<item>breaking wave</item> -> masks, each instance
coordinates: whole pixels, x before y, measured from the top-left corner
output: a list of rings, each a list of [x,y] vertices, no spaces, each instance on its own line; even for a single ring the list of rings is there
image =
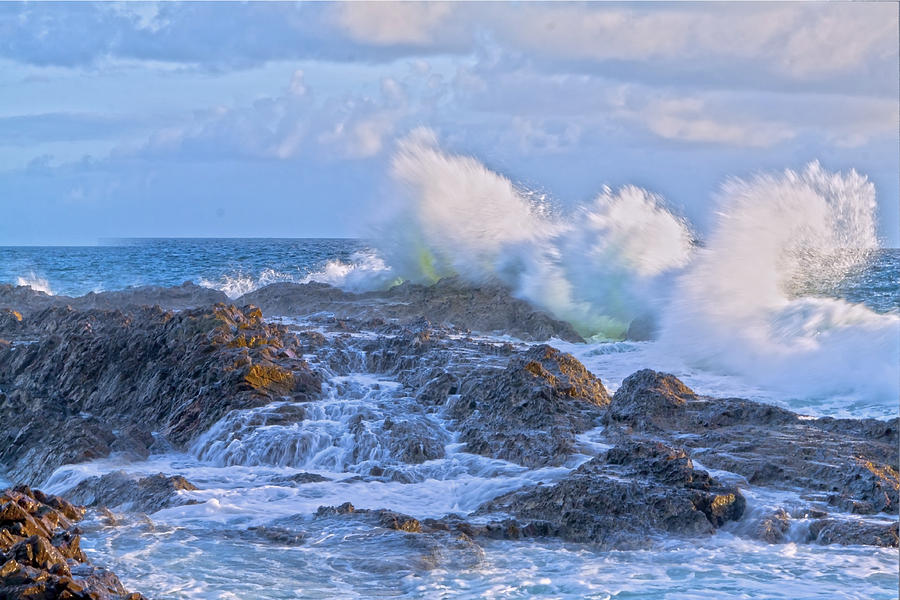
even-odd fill
[[[20,276],[16,278],[16,286],[25,286],[29,287],[35,291],[43,292],[49,295],[53,295],[53,292],[47,279],[40,277],[33,272],[31,272],[25,277]]]
[[[374,227],[377,248],[384,262],[373,279],[364,270],[352,269],[354,288],[380,287],[398,279],[427,284],[454,275],[474,285],[499,281],[523,298],[573,324],[586,338],[621,339],[636,318],[657,328],[662,347],[701,368],[742,375],[787,391],[807,394],[865,390],[870,396],[895,401],[898,395],[897,365],[900,360],[900,317],[896,314],[879,314],[862,305],[827,297],[843,279],[865,267],[872,252],[877,249],[875,187],[858,172],[830,173],[814,161],[803,170],[728,181],[719,194],[717,220],[701,245],[686,220],[674,213],[660,196],[635,186],[603,190],[592,202],[566,212],[522,189],[473,158],[442,151],[430,130],[417,130],[400,142],[390,170],[399,191]],[[341,285],[342,274],[338,268],[329,282]]]
[[[457,276],[473,284],[500,282],[511,288],[519,296],[574,324],[585,336],[621,337],[635,318],[655,309],[657,295],[648,292],[659,286],[662,279],[688,264],[694,240],[686,222],[672,213],[659,196],[630,185],[615,191],[605,187],[592,203],[567,216],[470,157],[452,155],[440,149],[432,133],[420,129],[401,142],[390,169],[399,189],[398,195],[375,230],[376,245],[397,278],[426,284],[448,276]]]
[[[382,259],[373,251],[353,252],[348,263],[338,259],[327,260],[319,270],[303,274],[284,272],[273,269],[263,269],[257,274],[240,271],[230,274],[225,274],[214,280],[201,277],[198,281],[199,285],[224,292],[228,297],[233,299],[274,283],[304,283],[317,282],[330,284],[354,291],[361,291],[388,286],[396,282],[395,277]]]
[[[664,313],[663,346],[691,359],[695,363],[746,375],[790,392],[823,394],[864,389],[869,395],[896,401],[898,392],[897,367],[900,362],[900,317],[895,314],[879,314],[862,305],[820,296],[849,276],[861,270],[879,245],[876,234],[874,186],[854,170],[844,174],[826,172],[818,163],[810,163],[803,172],[786,171],[780,175],[761,175],[747,181],[736,179],[723,186],[718,217],[704,248],[698,249],[688,270],[679,279],[671,294],[669,310]]]

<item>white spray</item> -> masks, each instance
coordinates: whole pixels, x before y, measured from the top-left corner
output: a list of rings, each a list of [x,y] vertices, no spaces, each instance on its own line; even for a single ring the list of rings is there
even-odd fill
[[[732,180],[721,191],[719,216],[704,248],[698,251],[689,269],[680,277],[664,319],[663,346],[701,366],[729,371],[798,394],[829,394],[864,389],[870,399],[897,399],[898,336],[900,321],[896,315],[880,315],[861,305],[835,299],[802,295],[804,291],[834,284],[861,267],[878,244],[875,228],[875,187],[855,171],[844,174],[829,173],[813,162],[801,173],[786,170],[781,176],[759,176],[748,181]]]

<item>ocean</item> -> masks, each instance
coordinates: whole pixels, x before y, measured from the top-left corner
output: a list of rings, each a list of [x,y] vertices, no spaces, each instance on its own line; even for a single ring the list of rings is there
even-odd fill
[[[611,193],[568,226],[536,209],[510,219],[524,205],[512,198],[498,215],[480,215],[476,205],[449,212],[439,196],[432,211],[404,217],[402,227],[382,231],[371,239],[149,239],[113,241],[90,247],[0,247],[0,281],[64,296],[139,286],[172,286],[189,280],[235,297],[272,283],[322,281],[353,291],[384,288],[403,280],[427,283],[454,275],[473,285],[499,280],[520,297],[573,324],[586,342],[549,342],[579,358],[613,393],[628,374],[646,367],[673,373],[702,395],[756,399],[812,416],[896,418],[900,369],[900,250],[878,248],[869,222],[838,202],[830,219],[792,203],[760,215],[758,182],[741,189],[715,230],[702,238],[639,189]],[[808,521],[795,518],[786,543],[774,545],[748,538],[741,522],[726,524],[715,536],[697,539],[660,538],[649,551],[607,551],[546,539],[523,541],[484,540],[478,562],[457,561],[450,549],[421,546],[423,539],[372,528],[361,522],[313,519],[316,508],[350,502],[358,508],[387,508],[421,518],[470,513],[489,499],[529,484],[556,482],[602,448],[600,427],[579,437],[579,451],[563,466],[533,469],[468,453],[438,412],[420,416],[429,429],[448,441],[445,457],[415,465],[390,464],[403,475],[390,480],[359,476],[390,455],[377,431],[388,420],[402,419],[416,404],[397,381],[375,372],[327,377],[322,399],[304,405],[305,420],[285,425],[266,422],[271,406],[228,414],[185,452],[170,452],[135,461],[114,457],[58,468],[40,488],[60,494],[85,478],[122,469],[131,474],[179,473],[201,489],[187,493],[194,503],[147,514],[121,513],[116,524],[99,514],[85,522],[82,545],[93,560],[114,570],[128,586],[157,599],[218,598],[625,598],[706,599],[710,597],[779,598],[897,598],[897,549],[804,544]],[[748,485],[743,491],[753,515],[802,503],[798,493]],[[632,322],[643,322],[653,335],[642,341],[626,335]],[[323,480],[299,485],[284,483],[305,472],[323,476]],[[487,341],[522,344],[499,331]],[[795,217],[783,231],[772,213]],[[302,542],[294,543],[283,531],[302,531]],[[256,527],[271,527],[275,536],[255,535]],[[889,516],[843,516],[884,522]],[[303,327],[301,315],[280,321]],[[359,423],[375,432],[360,438]]]

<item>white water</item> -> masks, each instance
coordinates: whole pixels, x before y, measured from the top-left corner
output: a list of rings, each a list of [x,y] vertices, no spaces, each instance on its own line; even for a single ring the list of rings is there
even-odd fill
[[[165,509],[148,516],[120,513],[114,526],[98,514],[88,518],[82,543],[93,560],[114,569],[127,585],[159,600],[182,599],[381,597],[424,598],[706,598],[713,596],[783,598],[892,598],[896,590],[896,550],[817,546],[793,542],[776,546],[739,537],[743,523],[731,524],[713,537],[691,540],[659,539],[654,550],[599,552],[584,546],[539,539],[517,542],[479,540],[482,550],[461,543],[452,536],[437,537],[386,530],[357,517],[313,518],[318,507],[351,502],[358,508],[387,508],[423,518],[467,513],[500,494],[538,482],[551,483],[606,446],[597,442],[598,429],[579,436],[581,452],[563,467],[533,470],[463,452],[437,415],[412,412],[400,385],[377,374],[355,374],[330,378],[323,401],[233,411],[197,441],[189,454],[168,454],[133,463],[114,458],[59,468],[41,488],[62,493],[84,478],[123,468],[136,475],[181,474],[201,489],[178,494],[197,503]],[[383,426],[388,417],[396,424],[407,418],[445,438],[446,457],[414,465],[401,462],[392,450],[391,430]],[[797,502],[795,493],[745,487],[750,513]],[[312,472],[330,479],[322,482],[293,484],[289,477]],[[358,477],[377,465],[396,480]],[[306,420],[291,423],[287,408],[306,409]],[[275,538],[253,529],[262,525],[277,533]],[[802,540],[804,521],[798,519],[795,538]],[[738,476],[716,472],[723,480]]]
[[[863,268],[871,252],[877,248],[874,186],[858,172],[830,173],[814,162],[802,170],[726,182],[717,199],[717,219],[702,245],[696,246],[690,224],[670,211],[661,197],[631,185],[616,191],[604,188],[592,203],[563,212],[521,190],[471,157],[452,155],[440,149],[432,132],[420,129],[401,142],[391,166],[398,193],[374,226],[381,263],[378,269],[356,268],[347,284],[354,289],[377,288],[396,278],[426,283],[454,274],[472,283],[500,281],[524,298],[573,324],[582,334],[595,340],[621,339],[633,318],[647,319],[659,326],[659,349],[651,350],[683,374],[698,369],[714,377],[736,377],[739,387],[766,390],[787,405],[812,407],[833,414],[846,408],[880,416],[895,416],[900,392],[900,314],[879,314],[863,305],[825,297],[845,277]],[[342,286],[340,276],[328,281]]]
[[[854,172],[844,175],[828,173],[814,162],[802,173],[787,172],[779,176],[761,176],[749,181],[734,180],[723,189],[718,220],[704,248],[698,250],[687,272],[680,277],[670,300],[670,309],[663,314],[662,347],[699,365],[731,372],[790,393],[822,396],[856,391],[896,408],[898,381],[900,316],[876,314],[870,309],[841,300],[796,295],[810,286],[837,282],[864,264],[868,252],[878,247],[874,220],[875,198],[873,185]]]
[[[397,278],[381,257],[373,252],[360,252],[352,253],[348,263],[339,259],[328,260],[321,269],[302,276],[272,269],[263,269],[258,275],[242,272],[225,274],[217,279],[199,278],[198,285],[224,292],[228,297],[233,299],[274,283],[296,283],[301,284],[313,282],[325,283],[338,286],[351,291],[362,291],[386,287],[397,282]]]
[[[445,545],[429,548],[423,536],[383,530],[353,519],[312,519],[317,506],[351,502],[359,508],[390,508],[422,518],[471,511],[488,499],[528,484],[553,481],[602,448],[593,431],[581,436],[580,454],[564,467],[534,470],[465,453],[439,416],[419,410],[397,383],[375,374],[333,375],[322,401],[231,412],[195,443],[190,454],[171,454],[132,464],[113,459],[60,468],[43,487],[60,493],[85,477],[122,468],[137,474],[182,474],[202,489],[181,494],[200,503],[160,511],[146,518],[129,516],[117,527],[89,521],[84,542],[93,559],[121,574],[129,586],[159,598],[309,598],[430,597],[675,598],[746,597],[783,598],[897,598],[897,550],[817,546],[793,542],[777,546],[740,538],[740,522],[713,537],[691,541],[661,540],[654,551],[599,553],[584,547],[543,540],[516,543],[483,541],[484,557]],[[539,202],[472,158],[449,155],[422,131],[403,143],[392,170],[403,191],[384,223],[378,255],[358,255],[349,263],[334,262],[307,278],[355,289],[381,288],[398,278],[427,282],[452,274],[474,283],[499,279],[524,297],[599,337],[589,344],[552,343],[576,355],[614,391],[628,374],[645,367],[673,372],[701,394],[754,398],[813,414],[890,417],[897,414],[898,315],[878,315],[862,305],[805,295],[804,290],[837,281],[865,260],[866,251],[875,247],[872,186],[857,174],[829,174],[814,164],[801,174],[789,172],[729,183],[719,198],[720,218],[699,248],[688,223],[670,212],[661,198],[635,187],[604,191],[591,203],[565,214]],[[417,465],[401,461],[389,421],[406,424],[441,441],[446,455]],[[663,326],[659,342],[603,342],[599,338],[620,336],[634,317],[650,314]],[[273,271],[259,277],[207,283],[234,296],[291,276]],[[750,514],[789,502],[782,491],[747,488]],[[247,530],[260,525],[277,526],[307,537],[298,547]],[[287,479],[306,471],[330,478],[326,482],[295,484]],[[388,479],[368,477],[376,466]],[[288,415],[302,409],[303,420]]]
[[[50,285],[47,279],[36,275],[33,271],[24,276],[20,276],[16,278],[16,286],[26,286],[36,291],[45,293],[49,295],[53,295]]]

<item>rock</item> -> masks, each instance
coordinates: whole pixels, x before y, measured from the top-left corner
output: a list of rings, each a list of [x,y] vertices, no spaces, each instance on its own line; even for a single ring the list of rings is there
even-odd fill
[[[543,341],[553,337],[569,341],[583,341],[582,337],[567,323],[556,319],[525,301],[513,297],[510,290],[500,285],[471,286],[456,278],[448,278],[430,286],[417,285],[406,283],[386,290],[357,294],[319,283],[300,284],[275,283],[244,295],[236,301],[260,306],[266,314],[298,316],[329,312],[338,320],[389,321],[407,324],[425,319],[431,322],[486,333],[499,333],[527,340]]]
[[[672,427],[671,420],[677,420],[688,402],[696,399],[696,395],[678,379],[672,375],[644,369],[627,377],[614,395],[604,419],[607,422],[618,422],[625,423],[636,429],[653,431]]]
[[[228,297],[222,292],[186,282],[180,286],[167,287],[151,286],[142,286],[116,291],[92,292],[80,297],[71,297],[63,295],[49,295],[26,286],[14,286],[7,284],[0,284],[0,309],[14,310],[26,317],[52,307],[62,308],[68,306],[81,311],[93,309],[132,309],[145,306],[157,306],[172,310],[181,310],[211,306],[215,304],[228,302]]]
[[[809,419],[775,406],[734,398],[712,398],[699,396],[672,375],[643,370],[628,376],[616,393],[603,420],[608,426],[606,433],[613,440],[635,437],[657,439],[695,449],[693,455],[707,467],[733,472],[752,484],[792,490],[803,489],[810,498],[815,495],[844,510],[864,514],[883,512],[895,514],[900,503],[900,478],[898,474],[898,418],[889,421],[861,420]]]
[[[632,320],[625,335],[625,339],[633,341],[649,341],[655,339],[658,333],[658,325],[655,318],[651,315],[642,315]]]
[[[831,544],[852,545],[868,545],[898,548],[898,523],[895,521],[891,523],[875,523],[858,520],[847,520],[823,519],[812,522],[809,529],[809,540],[819,544],[827,545]]]
[[[771,514],[760,520],[754,532],[754,537],[773,544],[783,542],[790,527],[790,515],[783,509],[779,509]]]
[[[0,333],[8,336],[11,335],[22,332],[26,327],[22,313],[11,308],[2,308],[0,311]]]
[[[78,531],[72,522],[83,517],[84,510],[56,496],[51,496],[22,486],[0,492],[0,598],[23,599],[142,600],[141,594],[127,592],[115,574],[90,564],[81,550]]]
[[[293,475],[285,476],[280,476],[272,478],[271,483],[278,485],[301,485],[309,483],[316,483],[330,481],[332,480],[319,474],[302,472]]]
[[[460,531],[452,531],[445,523],[430,519],[424,523],[408,515],[385,509],[355,509],[349,502],[336,507],[320,507],[316,514],[316,519],[352,519],[371,524],[378,531],[383,531],[384,535],[401,536],[392,543],[401,543],[422,554],[417,566],[423,569],[446,568],[465,569],[476,568],[484,563],[484,551],[471,537]]]
[[[250,408],[285,398],[302,401],[320,393],[321,379],[301,357],[300,342],[283,326],[265,323],[258,308],[217,305],[209,308],[169,312],[156,308],[141,308],[130,312],[50,308],[29,317],[39,341],[14,349],[0,349],[0,385],[7,397],[0,407],[0,461],[11,479],[32,483],[42,481],[58,466],[104,457],[119,451],[141,459],[163,441],[181,449],[233,408]]]
[[[98,477],[92,477],[84,480],[66,493],[67,497],[78,503],[88,506],[100,506],[140,512],[151,513],[166,508],[198,502],[182,496],[179,491],[191,491],[199,489],[181,476],[167,476],[161,473],[141,478],[129,475],[123,471],[117,471]]]
[[[481,373],[475,387],[471,376],[464,386],[470,389],[450,403],[448,413],[456,422],[455,426],[460,432],[460,441],[465,441],[469,452],[511,461],[529,467],[536,467],[562,464],[574,450],[576,435],[594,427],[610,399],[602,383],[573,357],[549,346],[539,345],[511,359],[503,371]]]
[[[593,544],[603,548],[632,549],[652,546],[654,536],[671,535],[693,536],[710,534],[726,522],[740,519],[747,504],[737,488],[721,485],[703,471],[694,468],[691,459],[684,450],[659,443],[633,442],[625,446],[615,447],[602,456],[592,459],[552,486],[536,486],[502,496],[482,506],[477,513],[484,515],[500,511],[511,516],[516,520],[500,522],[501,528],[510,537],[541,535],[557,536],[569,541]]]

